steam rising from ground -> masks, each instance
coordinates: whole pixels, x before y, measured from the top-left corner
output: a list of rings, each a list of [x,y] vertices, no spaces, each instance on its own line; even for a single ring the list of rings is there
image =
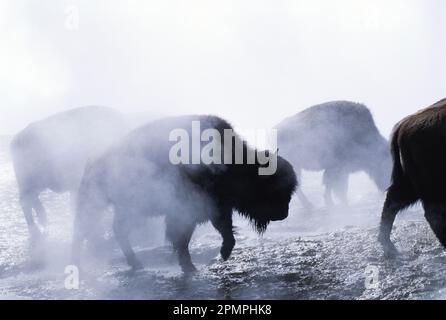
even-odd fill
[[[444,252],[430,231],[418,209],[399,217],[395,234],[397,245],[403,249],[403,260],[391,261],[382,258],[380,249],[375,240],[376,230],[382,198],[368,178],[363,174],[354,175],[351,179],[350,208],[336,207],[331,210],[324,209],[320,173],[304,174],[303,179],[309,198],[317,206],[313,212],[307,212],[296,200],[292,203],[290,217],[282,222],[272,224],[263,237],[259,239],[244,220],[237,219],[237,246],[231,259],[224,263],[217,258],[221,239],[209,224],[199,227],[191,244],[193,258],[200,270],[197,276],[190,278],[182,276],[170,247],[164,241],[162,221],[149,219],[133,237],[138,253],[146,267],[141,273],[130,274],[120,251],[112,241],[101,256],[88,254],[85,258],[85,271],[80,290],[67,290],[63,287],[71,237],[72,216],[69,210],[68,197],[46,192],[41,198],[48,207],[50,224],[46,254],[46,266],[38,268],[30,263],[27,247],[27,230],[17,200],[17,194],[11,162],[2,162],[0,206],[2,210],[0,252],[0,290],[4,298],[180,298],[342,298],[404,298],[441,297],[437,291],[443,287],[442,277],[445,273],[444,267]],[[382,287],[378,290],[365,290],[364,285],[364,270],[367,265],[379,266]]]
[[[79,290],[68,290],[64,288],[64,269],[67,262],[71,236],[72,216],[69,209],[67,196],[45,193],[42,198],[49,211],[50,226],[46,254],[46,267],[38,268],[30,264],[27,248],[27,229],[17,201],[17,194],[11,162],[2,162],[0,174],[0,203],[1,213],[0,236],[0,297],[5,298],[31,298],[35,299],[70,298],[92,299],[97,298],[133,299],[178,298],[202,299],[207,298],[233,298],[334,299],[357,298],[361,299],[380,298],[445,298],[441,290],[445,285],[445,253],[425,222],[418,207],[398,216],[394,238],[403,255],[401,259],[389,260],[382,257],[380,248],[375,241],[382,197],[378,195],[371,181],[363,174],[354,175],[351,180],[352,190],[350,196],[351,208],[336,207],[331,210],[323,209],[321,177],[318,173],[303,174],[308,195],[317,208],[312,212],[307,212],[296,202],[292,203],[290,217],[282,222],[272,224],[263,237],[259,239],[245,221],[237,219],[235,223],[238,227],[237,244],[231,259],[224,263],[217,257],[221,239],[209,224],[199,227],[191,243],[191,254],[200,271],[193,277],[186,277],[182,275],[170,247],[164,242],[162,221],[150,219],[132,239],[136,246],[138,255],[147,268],[135,274],[130,274],[120,251],[114,243],[110,243],[109,251],[100,256],[87,255],[84,261],[86,263]],[[364,285],[366,266],[378,266],[380,286],[377,290],[366,289]]]

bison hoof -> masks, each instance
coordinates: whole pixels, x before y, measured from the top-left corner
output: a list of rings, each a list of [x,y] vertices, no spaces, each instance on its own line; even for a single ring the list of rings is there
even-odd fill
[[[393,258],[399,255],[401,255],[400,254],[396,247],[391,243],[384,245],[383,246],[384,256],[387,258]]]
[[[144,267],[142,263],[138,260],[133,261],[130,265],[132,271],[136,271],[144,269]]]
[[[393,258],[399,255],[400,254],[398,250],[395,246],[391,241],[387,241],[385,242],[381,242],[383,249],[385,258]]]
[[[221,256],[224,261],[228,260],[232,252],[234,245],[230,245],[232,246],[222,246],[221,250],[220,251]]]
[[[189,264],[185,264],[181,265],[182,271],[187,274],[193,273],[197,271],[196,267],[191,263],[187,263]]]

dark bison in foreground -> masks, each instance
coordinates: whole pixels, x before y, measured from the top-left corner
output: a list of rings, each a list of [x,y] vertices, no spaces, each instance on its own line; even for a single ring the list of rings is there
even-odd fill
[[[31,237],[39,237],[41,232],[33,217],[33,208],[41,226],[45,226],[47,221],[45,210],[39,198],[39,194],[47,189],[57,192],[73,192],[77,191],[86,163],[89,158],[99,154],[112,144],[116,138],[124,136],[125,130],[123,118],[120,113],[110,108],[104,107],[91,106],[69,110],[33,123],[29,125],[15,136],[11,143],[11,151],[14,168],[18,184],[20,201],[27,223]]]
[[[261,165],[257,154],[254,164],[247,164],[247,154],[254,151],[235,134],[231,139],[231,145],[220,144],[221,152],[220,159],[229,154],[233,164],[216,163],[172,164],[169,155],[174,144],[169,139],[169,135],[175,130],[184,130],[188,136],[193,136],[191,125],[193,121],[200,123],[200,136],[209,130],[215,129],[223,138],[225,130],[232,130],[232,126],[224,120],[214,116],[185,116],[160,119],[148,124],[129,133],[122,142],[112,148],[102,157],[88,166],[80,186],[73,243],[73,263],[78,263],[83,240],[90,239],[89,230],[100,213],[110,206],[114,211],[113,229],[116,238],[130,266],[134,269],[141,268],[141,264],[137,259],[128,238],[131,229],[145,217],[165,215],[166,237],[173,245],[183,271],[187,272],[195,269],[190,257],[188,245],[195,228],[198,224],[210,221],[223,238],[221,251],[222,258],[226,260],[230,255],[235,244],[232,221],[232,214],[234,210],[249,219],[260,233],[265,230],[270,221],[281,220],[287,217],[289,203],[297,182],[292,166],[284,159],[277,155],[277,169],[273,175],[259,175],[259,168],[269,165]],[[234,164],[236,141],[242,145],[244,164]]]
[[[323,171],[323,181],[325,185],[325,198],[326,204],[332,204],[332,191],[339,197],[342,202],[347,203],[348,174],[358,171],[365,171],[381,190],[385,190],[390,183],[391,159],[387,140],[379,132],[374,122],[372,115],[365,105],[346,101],[335,101],[321,104],[311,107],[291,117],[286,119],[276,126],[278,133],[278,144],[281,155],[290,160],[294,167],[299,181],[301,169],[313,171]],[[300,189],[297,193],[299,198],[307,207],[311,205]]]
[[[443,246],[446,246],[446,191],[445,187],[446,177],[446,98],[429,107],[404,119],[395,127],[391,143],[391,149],[393,160],[392,183],[388,191],[382,214],[379,238],[386,254],[396,254],[397,250],[390,239],[391,230],[396,216],[398,212],[420,200],[424,209],[426,218],[435,234]]]

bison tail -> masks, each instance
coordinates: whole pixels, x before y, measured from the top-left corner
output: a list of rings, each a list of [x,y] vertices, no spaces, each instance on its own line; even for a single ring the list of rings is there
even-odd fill
[[[404,170],[401,158],[400,148],[398,140],[399,140],[399,127],[397,127],[394,131],[392,135],[390,149],[391,147],[391,154],[393,159],[392,180],[392,184],[402,179],[404,175]]]

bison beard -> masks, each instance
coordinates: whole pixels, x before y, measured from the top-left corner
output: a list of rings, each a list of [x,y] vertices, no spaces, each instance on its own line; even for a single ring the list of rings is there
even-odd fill
[[[115,211],[113,227],[115,236],[130,266],[134,269],[141,268],[141,264],[136,257],[128,239],[130,231],[142,216],[164,215],[166,224],[166,237],[172,244],[184,273],[195,270],[190,257],[188,246],[196,225],[210,221],[223,238],[221,253],[223,259],[228,259],[235,244],[232,220],[233,209],[248,218],[259,233],[264,232],[271,221],[287,218],[289,201],[297,185],[296,177],[292,166],[280,156],[277,160],[277,170],[272,176],[258,176],[259,163],[256,158],[255,164],[225,164],[172,165],[169,161],[169,149],[172,144],[168,140],[169,134],[173,129],[182,128],[190,132],[191,121],[201,121],[201,130],[216,129],[223,135],[224,129],[233,129],[225,120],[212,116],[186,116],[161,119],[133,131],[125,139],[88,167],[85,172],[79,191],[73,246],[73,259],[78,263],[82,241],[86,238],[90,239],[92,235],[88,228],[98,213],[111,205]],[[232,150],[225,150],[222,145],[223,153],[231,151],[234,158],[235,139],[241,139],[237,136],[233,136]],[[242,141],[245,161],[248,150],[253,151]]]
[[[393,159],[392,183],[387,194],[382,213],[379,239],[386,255],[394,255],[398,253],[390,238],[393,223],[398,212],[420,200],[423,205],[425,216],[435,234],[443,246],[446,246],[446,197],[444,186],[446,179],[446,171],[445,167],[446,161],[446,98],[421,111],[404,119],[396,126],[392,138],[391,148]]]

